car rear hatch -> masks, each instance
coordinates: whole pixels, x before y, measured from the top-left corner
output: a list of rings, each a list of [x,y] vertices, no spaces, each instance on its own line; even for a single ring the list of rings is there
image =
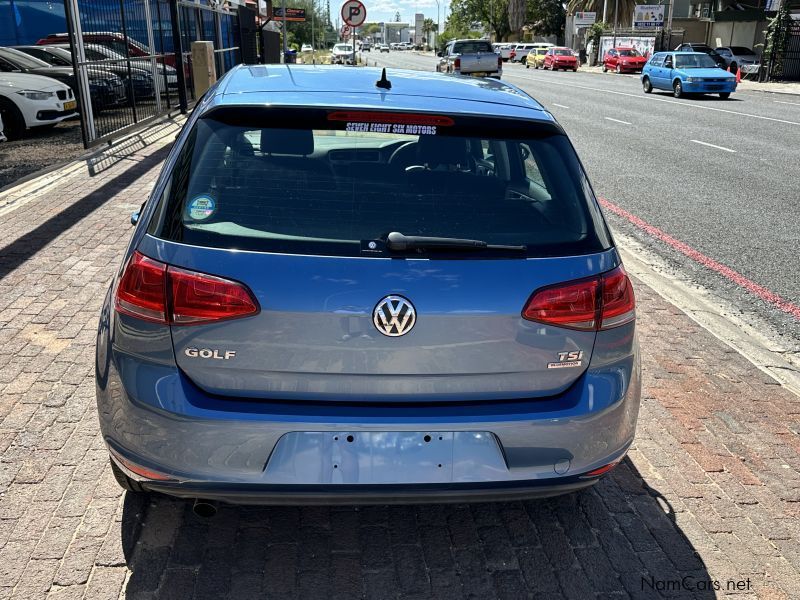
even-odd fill
[[[589,362],[601,314],[603,276],[620,266],[577,159],[567,139],[556,127],[478,118],[317,110],[304,113],[301,128],[285,127],[298,121],[296,111],[272,108],[256,115],[220,110],[200,120],[184,146],[146,235],[131,260],[154,260],[163,278],[176,362],[185,375],[206,392],[220,396],[279,399],[349,401],[456,401],[543,397],[561,393],[581,376]]]

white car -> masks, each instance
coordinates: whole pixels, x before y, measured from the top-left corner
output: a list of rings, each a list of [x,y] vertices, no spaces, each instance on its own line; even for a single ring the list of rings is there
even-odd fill
[[[331,57],[331,64],[353,64],[353,44],[335,44],[332,50]]]
[[[45,126],[53,126],[66,119],[76,115],[77,102],[69,86],[54,79],[38,75],[10,72],[0,72],[0,118],[2,118],[5,137],[9,140],[15,140],[23,137],[27,129]]]
[[[123,65],[127,65],[127,57],[103,45],[91,43],[93,44],[85,44],[85,49],[91,50],[94,57],[90,60],[107,60],[116,61],[112,64]],[[173,87],[177,86],[177,72],[174,67],[160,63],[156,63],[158,72],[158,77],[154,79],[154,83],[158,82],[162,83],[166,77],[168,87]],[[130,63],[133,68],[146,70],[148,73],[153,74],[152,63],[150,59],[144,58],[131,58]],[[102,55],[103,59],[98,58]]]
[[[313,52],[313,47],[309,44],[303,44],[301,47],[301,52],[305,53],[308,52]]]

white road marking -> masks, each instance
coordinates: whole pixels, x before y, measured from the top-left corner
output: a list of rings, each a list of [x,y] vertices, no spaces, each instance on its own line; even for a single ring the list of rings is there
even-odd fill
[[[604,117],[604,119],[614,122],[627,125],[632,125],[632,123],[625,121],[609,117]]]
[[[776,100],[773,102],[778,103],[791,105],[800,106],[800,103]]]
[[[735,111],[707,106],[701,104],[685,102],[658,97],[650,95],[636,94],[581,85],[554,81],[554,79],[529,76],[524,77],[517,75],[513,75],[509,74],[508,77],[514,77],[523,81],[535,81],[594,91],[631,97],[643,100],[656,101],[671,103],[693,108],[721,112],[741,116],[765,120],[792,125],[800,126],[800,122],[791,121],[787,120]]]
[[[736,153],[737,151],[724,147],[705,142],[697,140],[690,140],[693,142],[702,145],[714,148],[728,152],[732,153]]]
[[[569,109],[570,107],[561,104],[555,103],[553,103],[553,107],[554,106],[560,107],[565,109]]]

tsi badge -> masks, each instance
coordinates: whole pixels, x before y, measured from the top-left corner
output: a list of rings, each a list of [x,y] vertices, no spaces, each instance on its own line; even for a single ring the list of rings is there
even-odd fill
[[[194,348],[187,348],[183,351],[187,357],[194,358],[198,357],[207,359],[230,360],[236,356],[236,351],[222,351],[215,349],[210,349],[204,348],[200,349]]]
[[[578,367],[582,365],[583,351],[578,351],[562,352],[558,353],[558,362],[551,362],[547,364],[547,369],[561,368]]]

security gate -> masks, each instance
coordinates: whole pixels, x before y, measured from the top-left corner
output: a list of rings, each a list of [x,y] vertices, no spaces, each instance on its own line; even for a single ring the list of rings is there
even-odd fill
[[[788,15],[783,19],[777,19],[771,24],[769,33],[774,41],[768,47],[765,52],[768,58],[766,62],[761,65],[760,80],[777,81],[800,81],[800,20],[791,19]]]
[[[64,0],[69,34],[54,34],[48,37],[48,43],[70,45],[77,83],[84,143],[86,148],[111,140],[166,113],[178,110],[185,112],[193,97],[191,57],[191,42],[198,40],[214,42],[218,75],[222,74],[240,61],[237,14],[208,0]]]

